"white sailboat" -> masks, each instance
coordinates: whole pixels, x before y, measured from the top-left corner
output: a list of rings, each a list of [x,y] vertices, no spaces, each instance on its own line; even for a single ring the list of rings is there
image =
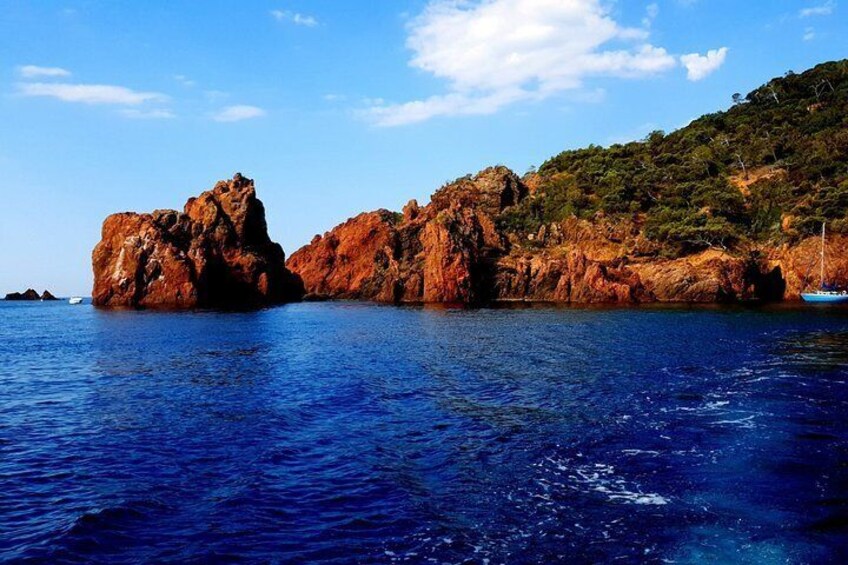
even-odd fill
[[[820,259],[820,288],[814,291],[800,294],[802,298],[805,302],[814,303],[829,303],[833,304],[848,303],[848,292],[842,291],[829,290],[826,288],[825,275],[825,261],[826,227],[823,222],[822,229],[822,235]]]

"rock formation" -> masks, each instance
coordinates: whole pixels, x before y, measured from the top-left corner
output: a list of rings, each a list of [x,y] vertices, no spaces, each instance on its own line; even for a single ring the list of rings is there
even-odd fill
[[[279,244],[272,242],[268,235],[263,204],[257,199],[253,181],[237,173],[232,180],[217,183],[213,189],[188,200],[182,213],[171,210],[158,210],[148,214],[122,213],[111,215],[104,221],[101,240],[94,249],[92,257],[94,275],[93,304],[104,308],[155,308],[168,309],[257,307],[299,299],[302,294],[301,282],[285,268],[285,255]]]
[[[394,302],[475,302],[483,300],[487,292],[484,274],[487,262],[502,251],[502,239],[491,219],[506,207],[517,203],[526,193],[526,188],[517,176],[504,167],[486,169],[474,178],[467,177],[444,187],[435,194],[429,206],[421,207],[412,200],[400,215],[384,210],[362,214],[349,220],[323,236],[319,236],[291,257],[287,266],[302,278],[308,295]]]
[[[10,301],[37,301],[41,299],[38,293],[34,289],[30,288],[23,293],[17,292],[10,293],[5,295],[5,300]],[[45,294],[49,294],[46,290]]]
[[[653,131],[641,141],[563,150],[520,179],[501,166],[459,179],[437,191],[425,207],[411,201],[399,215],[386,212],[360,215],[293,254],[289,267],[302,275],[308,291],[324,295],[398,302],[484,302],[496,300],[550,300],[564,302],[725,301],[798,299],[803,291],[818,287],[822,280],[835,288],[848,288],[848,146],[844,117],[848,114],[848,59],[824,63],[806,71],[776,77],[742,97],[729,110],[707,114],[674,132]],[[821,227],[827,232],[825,274],[819,273]]]
[[[797,298],[803,287],[810,282],[808,263],[816,260],[815,238],[791,249],[767,250],[760,254],[742,254],[713,249],[675,259],[658,258],[635,224],[606,222],[602,216],[591,221],[574,218],[546,225],[522,241],[498,226],[503,213],[521,202],[532,190],[510,170],[499,166],[449,184],[436,192],[426,207],[412,200],[399,215],[385,210],[360,214],[314,240],[293,254],[286,266],[302,278],[308,297],[359,299],[393,303],[484,303],[494,301],[545,301],[569,303],[726,302],[755,299],[774,300]],[[832,280],[848,279],[848,257],[830,263]],[[834,250],[846,241],[833,238]]]
[[[47,290],[46,291],[45,289],[40,298],[43,301],[57,301],[58,299],[51,293]]]

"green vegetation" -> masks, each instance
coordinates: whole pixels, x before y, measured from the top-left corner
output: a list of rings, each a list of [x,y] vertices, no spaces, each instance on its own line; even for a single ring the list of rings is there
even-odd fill
[[[524,233],[537,230],[540,225],[572,217],[592,218],[601,211],[606,218],[626,217],[636,219],[646,237],[661,244],[667,253],[681,255],[709,247],[732,248],[746,242],[772,242],[795,239],[818,232],[823,221],[833,230],[848,232],[848,60],[823,64],[802,74],[787,73],[745,96],[733,95],[734,105],[727,111],[706,115],[672,134],[655,131],[639,142],[566,151],[548,160],[538,170],[543,182],[535,195],[505,213],[498,219],[503,229]],[[794,218],[784,225],[784,217]]]

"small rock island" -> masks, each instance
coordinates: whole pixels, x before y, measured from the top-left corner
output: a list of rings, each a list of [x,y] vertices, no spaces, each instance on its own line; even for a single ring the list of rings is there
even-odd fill
[[[188,200],[182,213],[172,210],[159,210],[143,214],[127,212],[110,215],[103,223],[101,240],[94,249],[92,259],[94,277],[93,304],[99,308],[129,309],[255,308],[297,300],[303,295],[302,283],[285,268],[285,253],[281,246],[270,239],[267,230],[264,205],[256,196],[254,181],[237,173],[232,180],[218,182],[214,188]]]
[[[54,301],[58,300],[50,291],[46,290],[40,295],[34,289],[30,288],[23,293],[17,292],[9,293],[5,295],[5,300],[10,301]]]

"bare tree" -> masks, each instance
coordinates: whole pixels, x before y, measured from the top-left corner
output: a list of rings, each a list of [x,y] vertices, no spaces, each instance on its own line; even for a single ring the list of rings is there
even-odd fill
[[[774,85],[775,84],[769,83],[767,86],[772,97],[778,105],[779,103],[780,105],[780,101],[778,93]]]
[[[772,142],[770,134],[768,130],[764,130],[765,138],[772,155],[775,164],[777,163],[778,159],[776,155],[776,151],[773,143]]]
[[[831,92],[835,92],[834,88],[828,79],[823,79],[819,83],[813,86],[814,91],[816,98],[818,104],[821,100],[821,98],[828,88],[829,88]]]
[[[749,177],[747,168],[743,159],[741,153],[737,152],[736,155],[737,161],[743,171],[744,177],[746,181],[749,180]]]

